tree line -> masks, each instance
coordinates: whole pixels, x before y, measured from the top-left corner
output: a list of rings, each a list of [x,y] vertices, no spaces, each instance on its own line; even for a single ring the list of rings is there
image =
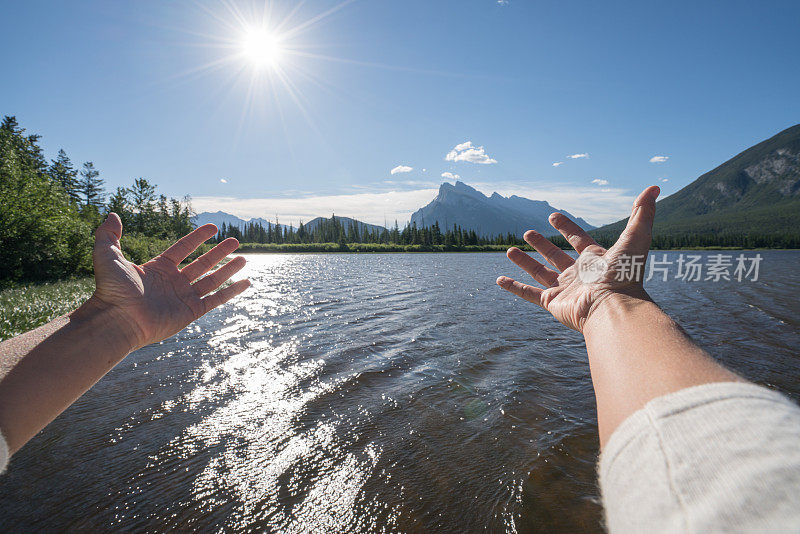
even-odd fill
[[[31,281],[64,278],[91,272],[92,233],[110,211],[114,211],[121,216],[125,229],[126,250],[134,261],[146,261],[147,255],[160,245],[160,240],[172,240],[192,230],[190,199],[176,200],[157,193],[157,187],[143,178],[137,178],[130,187],[119,187],[107,198],[104,180],[91,160],[77,167],[62,148],[54,159],[48,162],[39,143],[40,135],[26,133],[13,116],[5,116],[0,125],[0,249],[0,286],[16,281]]]
[[[174,199],[158,193],[156,185],[143,178],[136,178],[130,187],[118,187],[108,195],[102,175],[91,160],[76,166],[62,148],[52,161],[47,161],[39,144],[40,135],[26,133],[13,116],[5,116],[0,125],[0,286],[15,282],[66,278],[91,272],[92,232],[111,210],[119,214],[124,224],[123,250],[131,260],[141,263],[160,252],[169,243],[193,229],[190,198]],[[397,223],[391,228],[376,227],[345,220],[335,215],[308,225],[281,225],[277,220],[266,224],[222,225],[216,241],[235,236],[241,243],[253,243],[252,250],[347,250],[351,251],[456,250],[498,250],[504,246],[523,245],[520,235],[480,236],[475,230],[459,227],[443,228],[437,223],[422,227],[408,223],[401,229]],[[792,229],[785,228],[777,232],[760,234],[719,231],[678,232],[653,236],[653,248],[664,249],[701,247],[800,248],[800,236]],[[603,246],[610,246],[618,236],[600,230],[591,232]],[[568,243],[560,236],[549,238],[558,246],[569,249]]]
[[[314,225],[306,225],[301,221],[297,227],[290,225],[281,225],[277,220],[266,224],[251,222],[241,225],[230,225],[223,223],[216,238],[217,242],[233,237],[244,243],[271,244],[291,244],[336,243],[342,245],[357,243],[396,245],[418,245],[422,247],[441,247],[457,249],[470,246],[507,245],[522,245],[522,239],[511,234],[487,237],[478,235],[475,230],[465,229],[458,225],[443,230],[437,222],[430,226],[419,227],[414,223],[409,223],[401,229],[396,221],[393,228],[374,227],[343,220],[333,214],[330,218],[317,220]]]

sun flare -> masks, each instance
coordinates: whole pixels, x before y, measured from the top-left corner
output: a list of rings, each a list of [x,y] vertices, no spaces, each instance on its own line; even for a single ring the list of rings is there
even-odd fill
[[[320,13],[304,7],[305,2],[288,2],[280,3],[276,0],[244,0],[240,2],[225,0],[210,7],[198,2],[198,8],[203,16],[203,29],[189,28],[181,29],[189,36],[190,43],[203,50],[209,50],[206,62],[172,76],[172,81],[185,80],[217,73],[225,74],[229,78],[219,87],[228,95],[241,98],[242,108],[238,129],[234,137],[238,139],[244,126],[252,116],[263,113],[276,113],[280,121],[295,107],[316,132],[317,127],[308,107],[309,101],[303,90],[310,85],[327,90],[337,90],[317,70],[318,62],[336,62],[369,65],[319,52],[325,50],[325,44],[318,41],[313,30],[334,14],[356,0],[342,0]]]
[[[268,30],[263,28],[251,28],[245,32],[241,42],[241,47],[243,55],[257,68],[273,67],[277,66],[281,59],[283,49],[279,38]]]

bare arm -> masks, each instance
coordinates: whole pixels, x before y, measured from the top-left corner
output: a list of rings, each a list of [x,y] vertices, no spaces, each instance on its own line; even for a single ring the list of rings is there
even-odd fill
[[[743,380],[717,363],[690,339],[683,329],[648,298],[613,297],[606,300],[591,316],[583,328],[597,403],[599,433],[601,444],[605,444],[613,432],[625,419],[654,398],[689,387],[712,382]]]
[[[658,187],[650,187],[637,197],[627,226],[617,242],[608,250],[602,248],[576,224],[561,214],[552,214],[550,222],[581,255],[577,262],[538,233],[529,231],[524,238],[557,269],[553,271],[514,247],[508,251],[508,257],[543,285],[544,289],[518,282],[506,277],[499,277],[497,283],[505,289],[544,308],[565,325],[581,332],[585,336],[596,400],[601,447],[622,421],[656,397],[688,387],[713,382],[743,380],[716,362],[690,339],[688,335],[653,302],[642,287],[644,262],[634,269],[629,280],[617,280],[619,267],[626,257],[646,257],[649,248]],[[586,266],[593,264],[602,266],[596,271],[587,270]]]
[[[115,313],[92,298],[78,309],[34,330],[0,344],[2,359],[0,386],[0,426],[12,454],[93,385],[134,348],[131,334],[120,321],[114,318]]]
[[[12,454],[77,399],[129,353],[137,348],[163,339],[179,331],[192,321],[237,295],[249,286],[248,280],[242,280],[218,291],[213,292],[244,265],[244,258],[235,258],[207,276],[203,276],[239,246],[235,239],[226,240],[184,268],[179,268],[179,263],[201,244],[216,233],[214,225],[204,225],[177,242],[165,252],[144,265],[139,266],[126,261],[120,250],[121,222],[114,213],[97,230],[93,256],[97,289],[92,297],[76,310],[28,333],[0,343],[0,427]]]

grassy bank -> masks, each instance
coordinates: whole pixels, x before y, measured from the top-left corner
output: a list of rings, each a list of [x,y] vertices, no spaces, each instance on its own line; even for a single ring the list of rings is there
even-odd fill
[[[78,279],[36,284],[24,285],[5,289],[0,291],[0,340],[4,340],[37,327],[77,307],[89,297],[94,290],[94,281],[92,277]]]
[[[41,325],[75,308],[88,298],[94,290],[94,282],[90,269],[82,269],[75,273],[76,278],[43,282],[18,283],[6,282],[0,285],[0,340],[7,339]],[[131,261],[140,264],[161,253],[172,244],[173,240],[148,238],[134,235],[123,237],[121,245],[126,257]],[[186,262],[190,262],[214,245],[204,244],[187,258]]]

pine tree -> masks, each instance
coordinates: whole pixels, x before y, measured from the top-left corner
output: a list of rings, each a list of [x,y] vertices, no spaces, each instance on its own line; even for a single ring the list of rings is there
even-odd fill
[[[133,214],[130,199],[130,194],[128,189],[123,187],[118,187],[109,199],[106,205],[106,212],[109,213],[114,212],[119,216],[125,229],[132,229],[133,221]]]
[[[156,186],[151,184],[145,179],[140,177],[135,180],[133,185],[129,190],[132,207],[135,213],[134,218],[134,230],[148,235],[153,228],[155,208],[154,206]]]
[[[178,199],[171,198],[170,220],[169,224],[170,234],[173,237],[181,237],[187,233],[192,229],[189,212]]]
[[[80,173],[81,177],[79,184],[80,193],[83,197],[84,205],[88,207],[93,206],[97,208],[101,208],[104,202],[104,180],[99,178],[99,172],[95,168],[93,162],[89,161],[84,163]]]
[[[56,159],[52,160],[52,164],[49,168],[49,174],[54,181],[59,184],[72,200],[77,202],[79,198],[78,184],[77,177],[78,171],[72,166],[72,162],[63,149],[60,149]]]
[[[70,201],[60,185],[51,178],[36,135],[26,135],[13,117],[5,117],[0,126],[0,267],[0,284],[10,280],[45,280],[87,272],[91,266],[91,254],[90,225],[80,218],[75,204]]]
[[[275,234],[275,243],[279,244],[283,242],[283,235],[282,228],[278,220],[277,214],[276,216],[275,231],[274,236]]]
[[[7,150],[13,150],[19,155],[15,161],[22,171],[26,173],[32,173],[42,178],[48,174],[48,165],[41,148],[38,144],[40,136],[35,134],[24,136],[25,129],[20,127],[14,116],[5,116],[0,127],[0,131],[5,132],[4,140],[11,145],[4,148]]]

